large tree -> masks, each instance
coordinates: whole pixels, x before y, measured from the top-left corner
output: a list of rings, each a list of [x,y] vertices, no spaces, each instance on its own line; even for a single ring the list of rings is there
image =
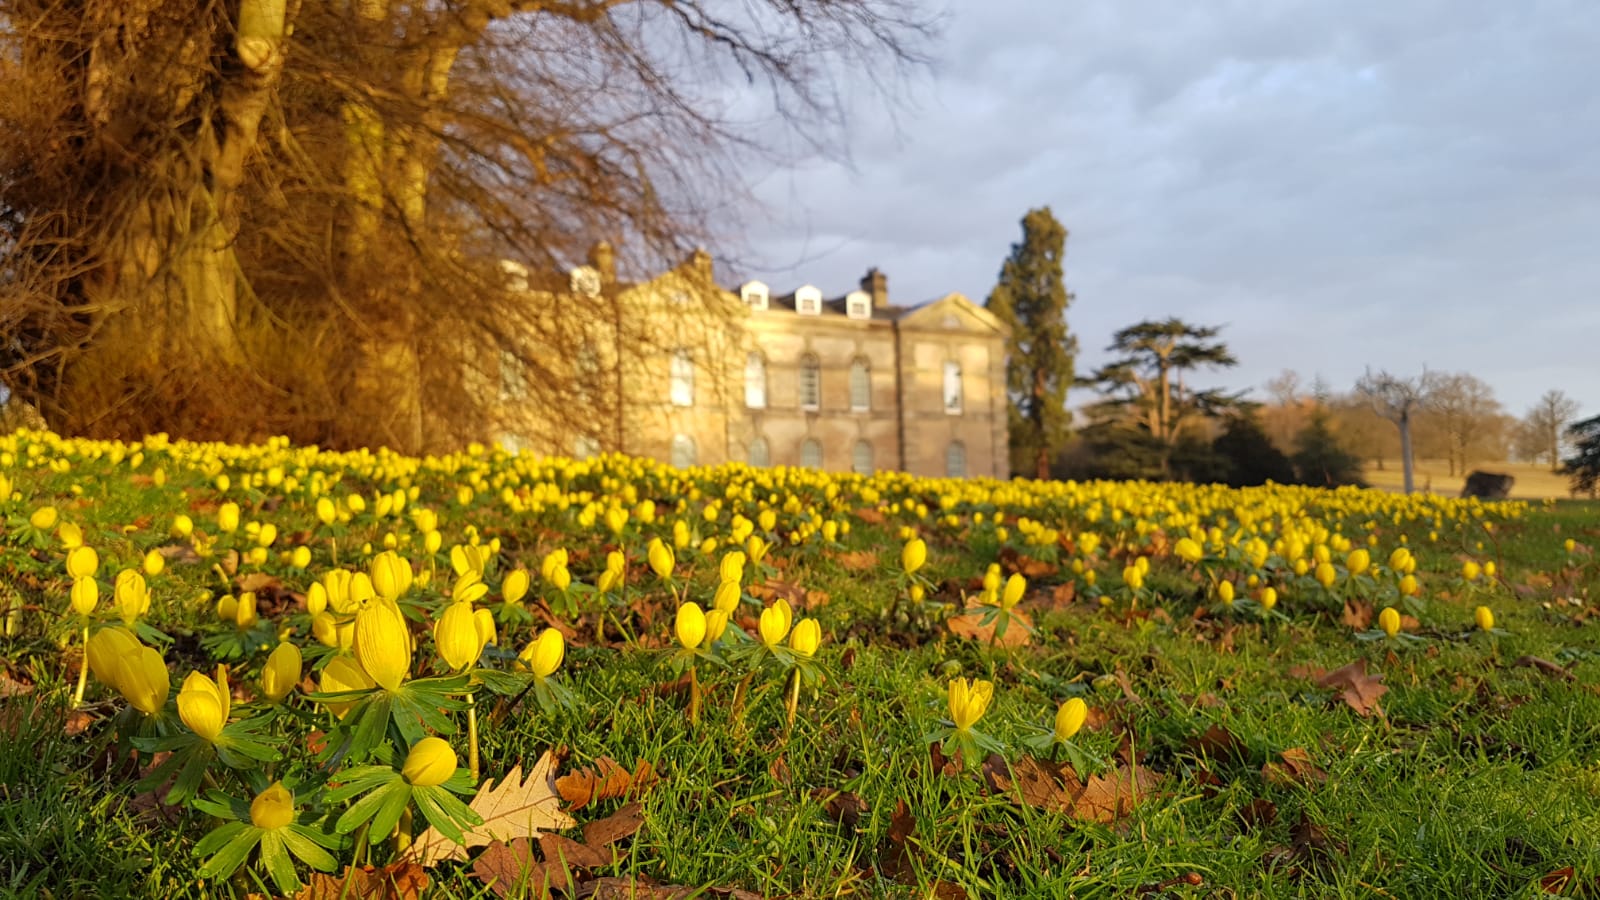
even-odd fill
[[[1023,238],[1013,245],[987,302],[988,309],[1010,328],[1007,368],[1009,434],[1013,471],[1032,471],[1040,480],[1049,477],[1051,461],[1067,440],[1070,417],[1065,404],[1067,391],[1073,382],[1077,341],[1067,331],[1064,313],[1073,298],[1064,285],[1063,260],[1067,231],[1047,207],[1030,210],[1022,220]]]
[[[1502,456],[1500,406],[1488,384],[1468,373],[1448,373],[1432,372],[1427,377],[1427,414],[1436,421],[1444,442],[1449,474],[1465,473],[1473,457]]]
[[[1573,446],[1574,454],[1563,461],[1562,471],[1569,477],[1571,489],[1574,496],[1581,493],[1594,497],[1600,489],[1600,416],[1594,416],[1573,423],[1567,426],[1564,433]]]
[[[1225,344],[1217,340],[1219,328],[1192,325],[1176,317],[1161,321],[1144,321],[1117,331],[1107,350],[1119,356],[1095,371],[1088,381],[1101,392],[1103,398],[1089,408],[1090,418],[1107,434],[1129,429],[1145,437],[1159,453],[1159,477],[1173,477],[1172,458],[1187,425],[1219,415],[1236,407],[1240,397],[1215,389],[1196,389],[1187,384],[1189,374],[1202,368],[1222,368],[1237,365]]]
[[[1415,419],[1426,407],[1430,383],[1426,375],[1416,378],[1401,377],[1381,370],[1375,374],[1369,370],[1355,384],[1355,393],[1366,399],[1376,414],[1394,423],[1399,432],[1404,492],[1410,494],[1414,489],[1414,473],[1412,439],[1412,427]]]
[[[1530,450],[1547,459],[1552,471],[1560,471],[1564,426],[1578,414],[1579,404],[1559,390],[1552,389],[1544,393],[1522,420],[1522,425],[1527,437]]]
[[[556,287],[598,237],[616,238],[621,265],[638,271],[680,261],[727,206],[729,175],[742,154],[774,147],[828,148],[842,107],[830,73],[843,65],[878,70],[911,60],[924,27],[905,0],[444,0],[440,2],[259,0],[0,0],[0,381],[60,430],[124,437],[162,428],[225,438],[286,431],[301,439],[421,448],[425,432],[448,444],[476,437],[481,411],[468,373],[509,354],[525,363],[532,402],[554,407],[573,387],[561,374],[597,301],[551,302],[552,291],[509,291],[499,260],[519,259],[542,287]],[[776,116],[757,112],[754,99],[767,99]]]

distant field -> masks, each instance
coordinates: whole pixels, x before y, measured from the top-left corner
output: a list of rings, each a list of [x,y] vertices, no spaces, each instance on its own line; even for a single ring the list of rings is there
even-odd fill
[[[1470,468],[1512,475],[1515,481],[1511,496],[1518,499],[1564,498],[1569,496],[1567,478],[1551,472],[1547,466],[1518,463],[1493,462],[1472,464]],[[1464,482],[1464,474],[1449,475],[1447,462],[1440,460],[1416,460],[1415,464],[1414,483],[1416,489],[1448,496],[1459,496]],[[1399,460],[1385,460],[1382,470],[1370,464],[1363,468],[1363,476],[1372,487],[1386,490],[1401,491],[1403,484],[1402,468]]]

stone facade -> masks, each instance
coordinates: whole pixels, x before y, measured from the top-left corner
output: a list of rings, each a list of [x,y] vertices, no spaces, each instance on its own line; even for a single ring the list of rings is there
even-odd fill
[[[593,304],[595,328],[585,327],[581,356],[593,389],[554,416],[532,415],[514,391],[502,391],[507,413],[497,424],[500,441],[509,448],[578,455],[617,450],[683,465],[743,462],[759,466],[803,466],[835,471],[901,470],[917,475],[1008,477],[1004,325],[958,293],[912,307],[891,305],[885,277],[874,269],[846,296],[828,298],[810,284],[779,296],[758,281],[730,290],[717,286],[703,254],[645,283],[617,284],[601,261],[573,272],[573,301]]]

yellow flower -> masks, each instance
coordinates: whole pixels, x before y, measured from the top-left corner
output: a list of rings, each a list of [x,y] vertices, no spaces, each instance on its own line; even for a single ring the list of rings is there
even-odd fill
[[[741,585],[746,561],[746,554],[739,550],[733,550],[723,556],[719,564],[719,570],[720,580],[725,583],[730,582]]]
[[[471,603],[453,602],[437,620],[434,630],[434,636],[437,653],[451,671],[460,671],[477,661],[484,648]]]
[[[704,641],[707,631],[706,615],[697,603],[687,602],[679,607],[676,614],[675,625],[676,636],[681,645],[687,649],[696,649]]]
[[[1477,580],[1481,572],[1479,564],[1474,561],[1468,560],[1462,565],[1462,577],[1469,582]]]
[[[763,642],[768,648],[777,646],[787,635],[792,622],[792,611],[786,600],[778,598],[772,605],[764,609],[759,618],[758,629]]]
[[[1403,547],[1397,547],[1391,554],[1388,561],[1389,568],[1398,572],[1408,572],[1408,566],[1412,563],[1412,556],[1407,548]]]
[[[219,507],[217,516],[218,530],[224,533],[231,533],[238,528],[240,521],[240,509],[238,504],[230,501],[223,504]]]
[[[156,715],[165,704],[170,690],[169,674],[163,656],[152,648],[140,645],[136,653],[120,656],[117,661],[116,687],[131,705],[148,715]]]
[[[165,558],[158,549],[151,549],[144,557],[141,564],[144,574],[153,577],[159,575],[163,572],[166,564]]]
[[[55,507],[47,505],[39,508],[30,515],[29,522],[31,526],[41,532],[49,530],[55,526],[59,516]]]
[[[451,595],[455,602],[471,604],[488,595],[488,586],[482,582],[478,573],[469,571],[458,578],[452,588]]]
[[[1475,621],[1479,629],[1483,631],[1488,631],[1494,628],[1494,616],[1491,610],[1486,606],[1478,606],[1475,611]]]
[[[1575,539],[1569,538],[1565,540],[1563,545],[1566,552],[1573,553],[1576,548],[1576,543]]]
[[[482,547],[467,545],[456,545],[451,548],[450,554],[453,571],[459,576],[471,572],[481,577],[487,561],[487,555]]]
[[[741,589],[739,583],[732,581],[724,581],[719,584],[713,598],[713,608],[725,611],[730,614],[737,608],[741,598]]]
[[[300,679],[302,664],[302,655],[297,645],[286,641],[278,644],[266,661],[262,672],[261,683],[262,691],[272,703],[281,702],[296,686]]]
[[[294,795],[280,782],[274,782],[254,798],[250,806],[250,816],[251,824],[258,828],[269,831],[281,828],[293,822],[295,817]]]
[[[1273,609],[1278,599],[1277,593],[1274,587],[1269,586],[1262,589],[1259,601],[1263,608],[1269,610]]]
[[[672,549],[665,544],[657,537],[650,540],[647,552],[649,566],[659,578],[664,579],[670,578],[675,567],[675,557]]]
[[[141,645],[137,638],[129,631],[120,627],[108,627],[96,631],[89,637],[86,649],[87,658],[90,669],[97,679],[108,686],[119,690],[116,679],[119,673],[119,659],[123,656],[137,653]]]
[[[1420,590],[1420,586],[1417,578],[1411,574],[1406,574],[1400,580],[1398,586],[1399,593],[1404,596],[1414,596],[1418,594]]]
[[[1317,565],[1314,574],[1315,579],[1323,588],[1331,588],[1337,579],[1337,572],[1334,566],[1329,562],[1322,562]]]
[[[563,634],[553,628],[546,628],[519,653],[518,661],[537,678],[547,678],[558,669],[564,657],[565,645]]]
[[[1496,563],[1491,560],[1485,562],[1483,565],[1483,573],[1488,578],[1494,578],[1496,574],[1497,568]]]
[[[369,565],[369,576],[374,589],[378,596],[391,601],[397,601],[411,588],[413,575],[410,563],[392,551],[386,551],[374,557]]]
[[[254,592],[248,591],[241,594],[238,599],[233,620],[237,630],[246,631],[253,627],[258,620],[257,605],[257,598]]]
[[[319,682],[319,690],[324,693],[339,693],[348,691],[367,690],[375,687],[375,683],[362,668],[357,661],[346,655],[340,655],[332,658],[321,671]],[[343,718],[356,701],[346,701],[326,704],[328,709],[338,718]]]
[[[178,694],[177,705],[180,718],[196,735],[209,743],[215,743],[227,722],[231,706],[231,695],[225,666],[218,665],[216,681],[200,672],[192,672],[185,680]]]
[[[1019,573],[1013,573],[1007,580],[1001,597],[1000,606],[1005,610],[1013,609],[1022,598],[1027,588],[1027,580]]]
[[[528,593],[530,586],[530,576],[527,570],[522,568],[517,568],[508,573],[502,581],[501,590],[502,597],[505,602],[514,604],[520,602]]]
[[[1364,573],[1370,567],[1370,552],[1364,548],[1360,548],[1351,551],[1346,558],[1346,567],[1352,576]]]
[[[1064,702],[1059,708],[1055,718],[1054,737],[1055,741],[1065,743],[1077,734],[1085,722],[1088,714],[1088,706],[1082,698],[1074,697]]]
[[[1200,561],[1204,554],[1199,544],[1191,538],[1186,537],[1178,540],[1173,547],[1173,554],[1192,564]]]
[[[1139,590],[1144,583],[1143,570],[1135,564],[1124,567],[1123,576],[1124,583],[1132,590]]]
[[[99,559],[97,552],[91,547],[82,544],[69,552],[66,559],[66,567],[67,573],[71,578],[78,579],[91,577],[98,571]]]
[[[903,546],[901,559],[903,571],[908,575],[916,572],[926,563],[927,549],[925,541],[919,537],[910,540]]]
[[[484,646],[492,644],[498,646],[498,637],[493,615],[488,609],[478,608],[473,613],[475,626],[477,630],[480,643]]]
[[[821,638],[820,626],[814,618],[805,618],[796,623],[790,636],[790,646],[793,651],[800,656],[809,657],[813,656],[820,644]]]
[[[969,732],[972,727],[983,715],[992,701],[993,693],[993,683],[986,680],[975,680],[969,684],[966,678],[955,678],[949,684],[948,707],[957,730],[964,733]]]
[[[92,578],[81,578],[74,581],[70,594],[70,600],[73,610],[80,616],[87,617],[92,614],[98,603],[100,590],[98,582]]]
[[[1219,599],[1226,605],[1232,605],[1235,598],[1235,589],[1232,581],[1222,581],[1217,586],[1217,594]]]
[[[704,645],[712,644],[721,638],[725,632],[728,625],[730,612],[719,608],[715,608],[706,614],[706,631]]]
[[[369,603],[356,615],[353,649],[357,661],[376,684],[388,690],[396,690],[410,672],[412,650],[410,634],[403,615],[396,604],[389,600],[377,599]]]
[[[322,496],[317,499],[315,506],[315,513],[318,520],[324,525],[332,525],[338,518],[338,511],[333,501],[328,496]]]
[[[457,766],[457,755],[451,746],[441,738],[431,736],[422,739],[412,746],[402,766],[401,773],[406,782],[413,786],[424,787],[442,784],[455,774]]]
[[[123,622],[131,626],[149,610],[150,602],[146,582],[140,573],[133,569],[127,569],[118,573],[114,583],[113,598]]]
[[[1387,607],[1380,612],[1378,621],[1381,629],[1391,638],[1397,635],[1401,626],[1400,615],[1394,607]]]
[[[173,537],[186,538],[192,534],[194,526],[191,517],[185,514],[179,514],[174,517],[173,522],[169,530]]]
[[[71,522],[62,522],[57,533],[65,550],[75,550],[83,545],[83,535],[81,527]]]

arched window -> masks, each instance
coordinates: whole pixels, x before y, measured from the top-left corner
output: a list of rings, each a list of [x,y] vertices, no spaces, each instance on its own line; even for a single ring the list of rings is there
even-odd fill
[[[873,470],[873,448],[870,442],[863,440],[858,440],[852,450],[852,468],[855,473],[868,476]]]
[[[820,362],[814,354],[807,353],[801,358],[799,373],[799,404],[802,410],[813,411],[819,410],[821,405],[821,369]]]
[[[965,447],[960,441],[954,441],[947,446],[946,457],[946,473],[947,477],[957,478],[966,477],[967,471],[967,464]]]
[[[944,366],[943,391],[945,412],[949,414],[961,414],[963,406],[963,392],[961,367],[959,363],[954,361],[945,361]]]
[[[748,409],[764,409],[767,405],[767,379],[766,360],[759,351],[751,351],[747,356],[744,375],[745,385],[745,401]]]
[[[761,436],[756,436],[751,441],[748,448],[748,464],[757,467],[765,467],[770,465],[770,449],[767,440]]]
[[[821,442],[813,438],[807,438],[802,444],[800,450],[800,466],[808,468],[821,468],[823,461],[823,450]]]
[[[674,352],[671,363],[670,376],[670,401],[675,406],[688,407],[694,404],[694,364],[689,350],[680,348]]]
[[[870,363],[863,357],[858,357],[852,361],[849,376],[849,388],[851,408],[853,412],[862,412],[869,411],[871,407],[871,382]]]
[[[697,464],[697,454],[695,442],[692,438],[684,434],[675,434],[672,440],[671,449],[671,464],[678,468],[688,468]]]

